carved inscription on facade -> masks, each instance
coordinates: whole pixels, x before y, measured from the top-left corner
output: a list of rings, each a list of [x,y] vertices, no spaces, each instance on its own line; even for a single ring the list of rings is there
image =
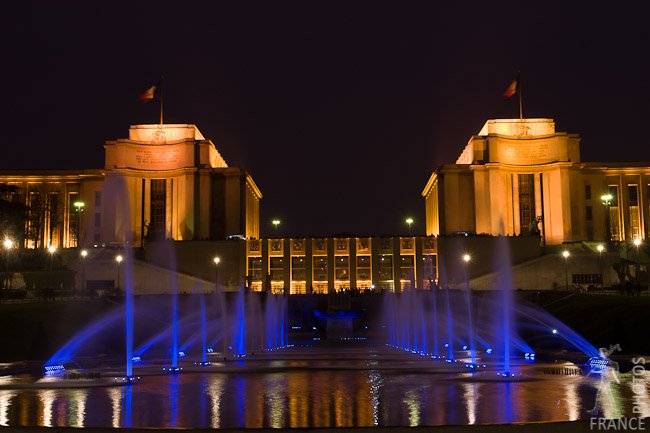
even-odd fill
[[[535,141],[528,143],[500,143],[500,157],[499,162],[520,164],[524,165],[542,163],[554,161],[558,159],[557,146],[553,143],[546,141]]]
[[[134,158],[137,165],[145,166],[152,169],[167,169],[181,167],[181,149],[177,147],[172,147],[170,148],[152,148],[136,149],[134,152]]]

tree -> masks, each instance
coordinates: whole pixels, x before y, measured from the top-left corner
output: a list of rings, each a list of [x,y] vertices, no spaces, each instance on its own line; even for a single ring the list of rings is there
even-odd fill
[[[18,245],[23,245],[25,234],[24,228],[27,216],[27,208],[20,200],[20,188],[14,185],[0,184],[0,237],[6,237],[11,239]]]

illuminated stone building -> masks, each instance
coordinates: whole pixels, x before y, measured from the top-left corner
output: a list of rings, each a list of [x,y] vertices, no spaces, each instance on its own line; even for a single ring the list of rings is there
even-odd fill
[[[437,281],[437,256],[436,239],[432,237],[364,237],[360,238],[298,238],[246,240],[246,273],[249,286],[256,291],[264,291],[269,290],[274,293],[305,294],[314,293],[323,294],[355,289],[363,291],[370,290],[378,290],[401,291],[410,287],[421,289],[427,289]]]
[[[487,121],[479,133],[471,137],[455,164],[444,164],[432,174],[422,193],[426,204],[426,234],[431,236],[459,234],[520,235],[538,230],[544,244],[584,241],[605,241],[609,235],[613,241],[643,238],[649,235],[650,213],[650,163],[632,163],[582,162],[580,156],[580,135],[556,131],[553,119],[535,119],[497,119]],[[601,197],[610,194],[612,199],[604,203]]]
[[[141,246],[145,238],[182,240],[223,239],[232,236],[259,238],[259,201],[263,196],[248,172],[236,167],[229,167],[213,143],[202,135],[194,124],[167,124],[163,125],[134,125],[130,127],[128,139],[108,140],[105,145],[105,164],[103,169],[78,170],[0,170],[0,183],[18,187],[10,199],[27,205],[30,211],[27,220],[25,247],[42,248],[51,245],[64,248],[82,245],[111,244]]]

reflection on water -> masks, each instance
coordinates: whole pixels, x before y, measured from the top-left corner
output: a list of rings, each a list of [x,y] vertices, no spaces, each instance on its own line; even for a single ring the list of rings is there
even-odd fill
[[[43,424],[40,425],[47,427],[52,427],[52,415],[53,405],[55,401],[56,397],[56,391],[52,390],[42,390],[39,394],[42,404],[42,410],[41,415],[39,418]]]
[[[575,380],[571,380],[570,382],[565,383],[566,397],[565,401],[567,408],[567,416],[569,421],[574,421],[578,419],[579,413],[579,400],[577,388],[577,384]]]
[[[9,426],[9,422],[8,411],[11,404],[11,400],[18,394],[14,391],[0,390],[0,426]]]
[[[289,369],[273,372],[209,373],[186,373],[175,376],[144,376],[137,386],[56,390],[0,390],[0,426],[140,427],[217,428],[283,428],[377,426],[422,426],[448,424],[474,424],[511,422],[576,420],[590,417],[589,411],[598,400],[602,414],[608,417],[633,416],[632,407],[639,407],[642,416],[650,416],[649,378],[647,374],[633,385],[631,375],[622,375],[619,383],[609,380],[599,394],[600,378],[539,375],[539,380],[513,383],[455,380],[456,376],[443,373],[427,373],[424,369],[409,373],[362,361],[350,360],[348,369]]]
[[[207,386],[206,390],[211,402],[210,427],[214,429],[220,428],[220,417],[221,419],[220,411],[221,397],[223,393],[225,380],[225,376],[221,374],[215,374],[207,376]]]
[[[464,394],[464,398],[466,403],[467,413],[467,424],[472,425],[476,423],[476,413],[478,393],[478,383],[472,382],[468,382],[463,385],[465,391]]]

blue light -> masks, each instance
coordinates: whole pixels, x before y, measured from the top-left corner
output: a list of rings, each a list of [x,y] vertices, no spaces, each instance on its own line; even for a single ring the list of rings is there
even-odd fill
[[[178,355],[180,358],[184,358],[186,355],[184,351],[180,351],[179,350]]]
[[[487,354],[492,354],[492,348],[487,348],[486,351]]]
[[[212,353],[215,351],[211,348],[207,348],[206,352],[208,353]]]
[[[65,368],[64,366],[59,364],[60,365],[54,365],[44,366],[44,367],[46,374],[54,374],[62,372],[66,369]]]
[[[445,343],[444,347],[447,348],[449,347],[449,344],[447,343]]]
[[[605,358],[599,357],[593,357],[588,360],[586,364],[590,369],[590,373],[600,374],[607,369],[610,364],[609,360]]]
[[[467,345],[463,345],[462,348],[463,350],[467,350]]]
[[[551,334],[557,334],[558,332],[558,330],[554,328],[551,332],[553,333]]]
[[[140,363],[141,361],[141,357],[139,356],[133,356],[131,359],[133,363]]]

